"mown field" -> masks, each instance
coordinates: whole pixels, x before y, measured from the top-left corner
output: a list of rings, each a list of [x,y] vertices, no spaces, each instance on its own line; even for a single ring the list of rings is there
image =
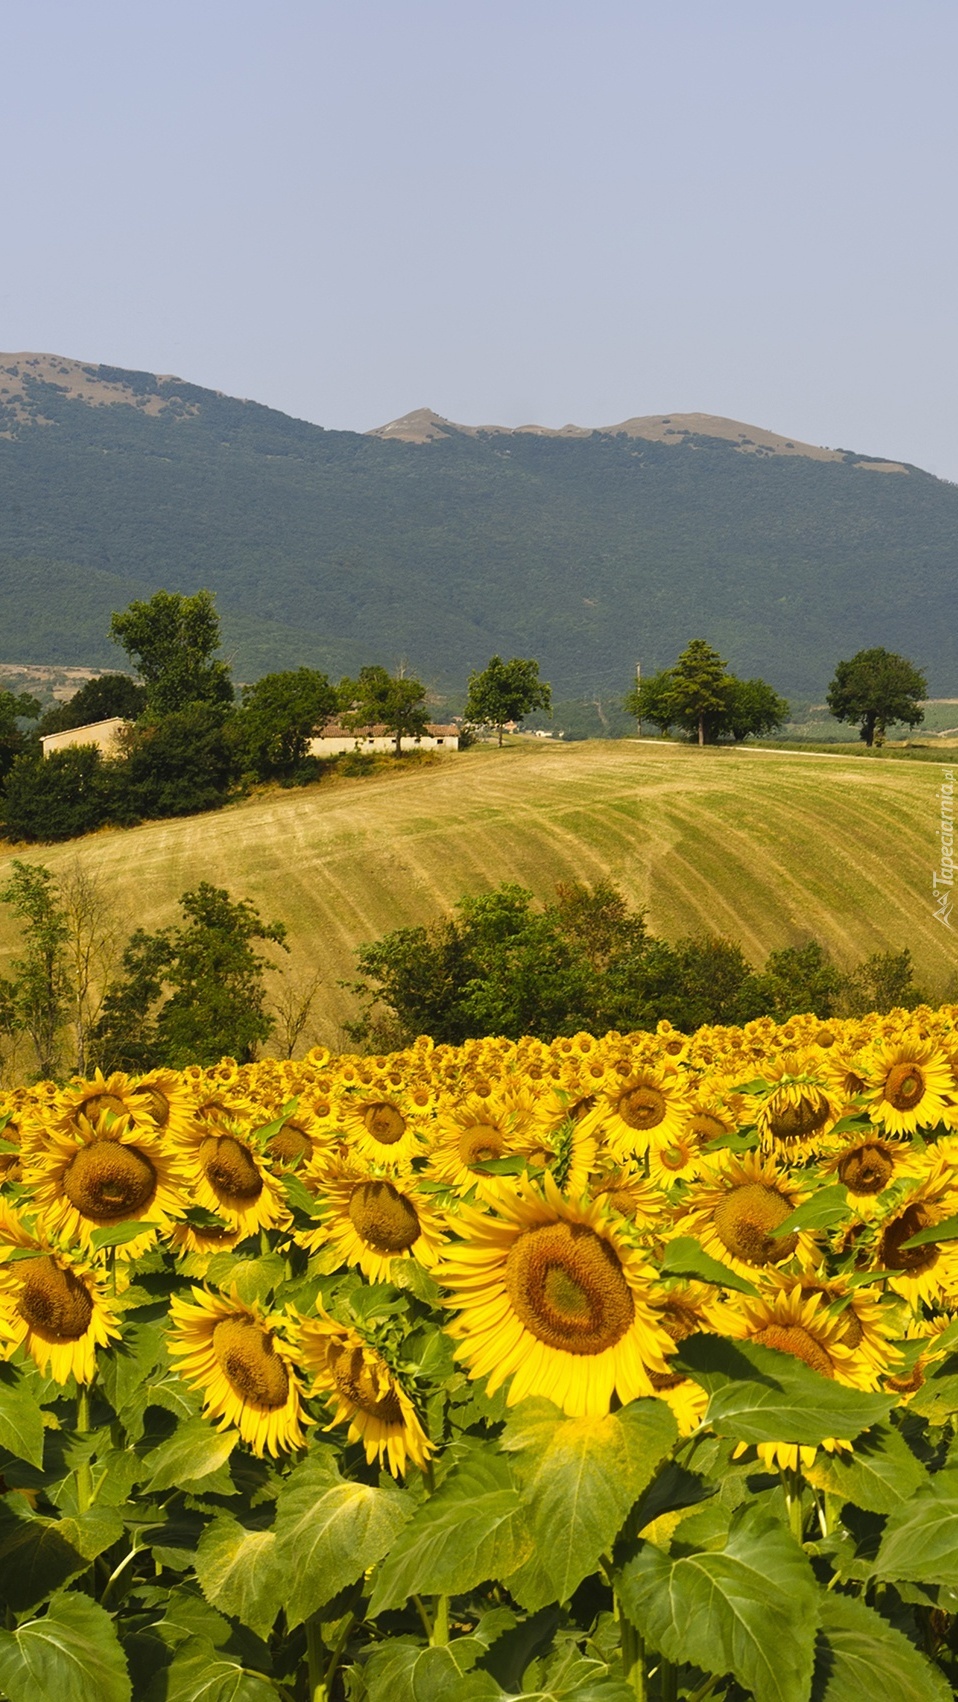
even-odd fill
[[[941,769],[928,762],[867,763],[853,758],[606,742],[574,744],[519,741],[501,751],[484,747],[397,772],[250,797],[216,814],[99,834],[70,844],[5,852],[0,871],[13,854],[60,870],[77,858],[109,882],[124,927],[157,927],[174,919],[176,896],[203,878],[253,900],[269,918],[282,918],[290,928],[290,967],[298,974],[321,968],[325,985],[316,1009],[316,1034],[335,1042],[353,1000],[337,983],[352,974],[354,947],[393,927],[433,920],[461,894],[513,879],[546,898],[557,880],[610,878],[648,914],[651,930],[668,937],[711,929],[730,936],[758,963],[770,949],[815,935],[844,966],[875,950],[910,946],[921,979],[938,995],[955,965],[952,938],[933,917],[931,886]],[[0,916],[0,953],[9,954],[17,935],[6,914]]]

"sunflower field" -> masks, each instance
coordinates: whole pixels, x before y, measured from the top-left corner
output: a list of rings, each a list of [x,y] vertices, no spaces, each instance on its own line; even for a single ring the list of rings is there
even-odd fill
[[[958,1690],[958,1006],[824,1025],[812,1017],[703,1030],[436,1045],[426,1038],[389,1057],[330,1056],[45,1083],[0,1094],[0,1693],[7,1702],[583,1702],[869,1702],[947,1702]]]

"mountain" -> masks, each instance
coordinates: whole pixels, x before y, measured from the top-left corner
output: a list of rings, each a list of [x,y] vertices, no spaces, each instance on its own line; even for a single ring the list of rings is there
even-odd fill
[[[803,443],[739,422],[702,414],[639,417],[601,428],[462,427],[424,408],[367,434],[333,431],[180,380],[40,354],[0,356],[0,660],[115,665],[122,659],[105,636],[111,611],[158,588],[214,590],[238,679],[303,662],[339,674],[370,660],[405,661],[440,689],[457,691],[492,652],[536,656],[559,698],[625,692],[640,659],[644,671],[670,664],[689,637],[706,636],[741,674],[763,674],[785,695],[819,699],[840,656],[880,643],[926,666],[934,695],[958,694],[957,488],[914,467]]]

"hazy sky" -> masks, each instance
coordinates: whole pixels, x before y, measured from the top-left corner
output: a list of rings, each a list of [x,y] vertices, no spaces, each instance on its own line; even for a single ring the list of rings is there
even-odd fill
[[[817,442],[906,459],[958,480],[958,220],[958,5],[948,0],[245,0],[0,0],[3,107],[0,345],[176,374],[332,426],[367,429],[423,404],[462,422],[607,424],[634,414],[693,410],[724,414]]]

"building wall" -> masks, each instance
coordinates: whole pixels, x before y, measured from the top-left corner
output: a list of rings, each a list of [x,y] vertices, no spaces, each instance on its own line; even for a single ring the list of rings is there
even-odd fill
[[[308,746],[310,755],[321,757],[356,751],[371,753],[378,752],[392,752],[395,748],[395,738],[387,734],[370,735],[338,733],[314,737]],[[458,750],[459,742],[458,731],[449,734],[437,735],[427,734],[418,739],[405,737],[401,741],[401,750],[408,751],[442,748]]]
[[[116,755],[120,731],[133,724],[124,718],[112,718],[96,723],[69,729],[42,737],[43,756],[48,756],[55,751],[82,745],[94,745],[106,756]]]

